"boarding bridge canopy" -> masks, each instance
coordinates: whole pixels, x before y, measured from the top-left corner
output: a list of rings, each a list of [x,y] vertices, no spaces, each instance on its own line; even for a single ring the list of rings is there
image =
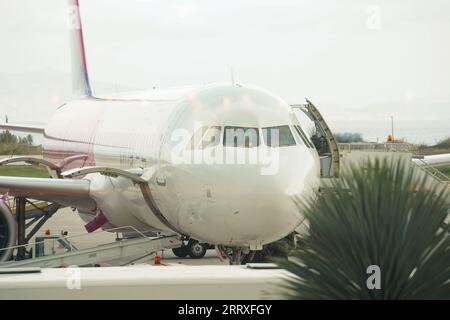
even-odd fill
[[[315,132],[313,137],[311,137],[318,152],[321,160],[321,176],[325,178],[338,177],[340,172],[340,158],[338,146],[336,141],[328,125],[317,108],[307,99],[305,104],[294,104],[290,106],[294,109],[299,109],[315,124]]]

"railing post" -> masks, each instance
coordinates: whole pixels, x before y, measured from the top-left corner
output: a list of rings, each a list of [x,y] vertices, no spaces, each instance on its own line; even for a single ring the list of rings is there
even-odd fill
[[[25,257],[26,249],[24,245],[26,244],[26,238],[25,215],[25,211],[26,199],[23,197],[18,197],[15,199],[16,211],[16,215],[18,230],[18,239],[17,243],[19,247],[18,248],[16,260],[23,260]]]

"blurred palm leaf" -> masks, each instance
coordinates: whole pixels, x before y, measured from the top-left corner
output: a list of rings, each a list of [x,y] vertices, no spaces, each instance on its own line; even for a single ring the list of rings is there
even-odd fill
[[[404,161],[375,160],[368,163],[365,168],[353,166],[342,174],[341,178],[331,183],[333,191],[321,197],[319,201],[307,200],[297,204],[306,206],[306,216],[313,230],[312,235],[304,236],[300,248],[296,250],[289,261],[277,261],[280,265],[295,275],[286,284],[288,298],[301,299],[450,299],[450,245],[449,228],[445,221],[449,211],[445,199],[447,195],[441,187],[435,186]],[[369,275],[366,269],[372,265],[379,266],[381,273],[381,289],[371,289],[366,286]]]

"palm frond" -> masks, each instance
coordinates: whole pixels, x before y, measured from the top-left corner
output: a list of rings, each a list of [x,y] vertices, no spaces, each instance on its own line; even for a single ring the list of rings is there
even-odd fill
[[[449,226],[444,223],[449,211],[445,190],[434,184],[404,161],[377,160],[369,161],[365,167],[350,166],[349,170],[343,172],[341,178],[331,183],[333,191],[321,197],[317,201],[310,199],[305,200],[295,199],[297,203],[301,202],[310,225],[314,232],[302,239],[302,245],[293,254],[294,259],[287,261],[277,261],[282,266],[296,276],[286,282],[286,293],[288,298],[301,299],[450,299],[450,247]],[[367,268],[373,265],[380,267],[381,289],[369,289],[367,285],[368,274]]]

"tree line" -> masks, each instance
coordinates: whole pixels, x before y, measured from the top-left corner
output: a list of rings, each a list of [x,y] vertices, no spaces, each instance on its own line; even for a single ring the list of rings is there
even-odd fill
[[[32,145],[33,143],[33,136],[30,134],[24,137],[20,137],[14,134],[7,130],[6,130],[0,133],[0,144],[19,144]]]

